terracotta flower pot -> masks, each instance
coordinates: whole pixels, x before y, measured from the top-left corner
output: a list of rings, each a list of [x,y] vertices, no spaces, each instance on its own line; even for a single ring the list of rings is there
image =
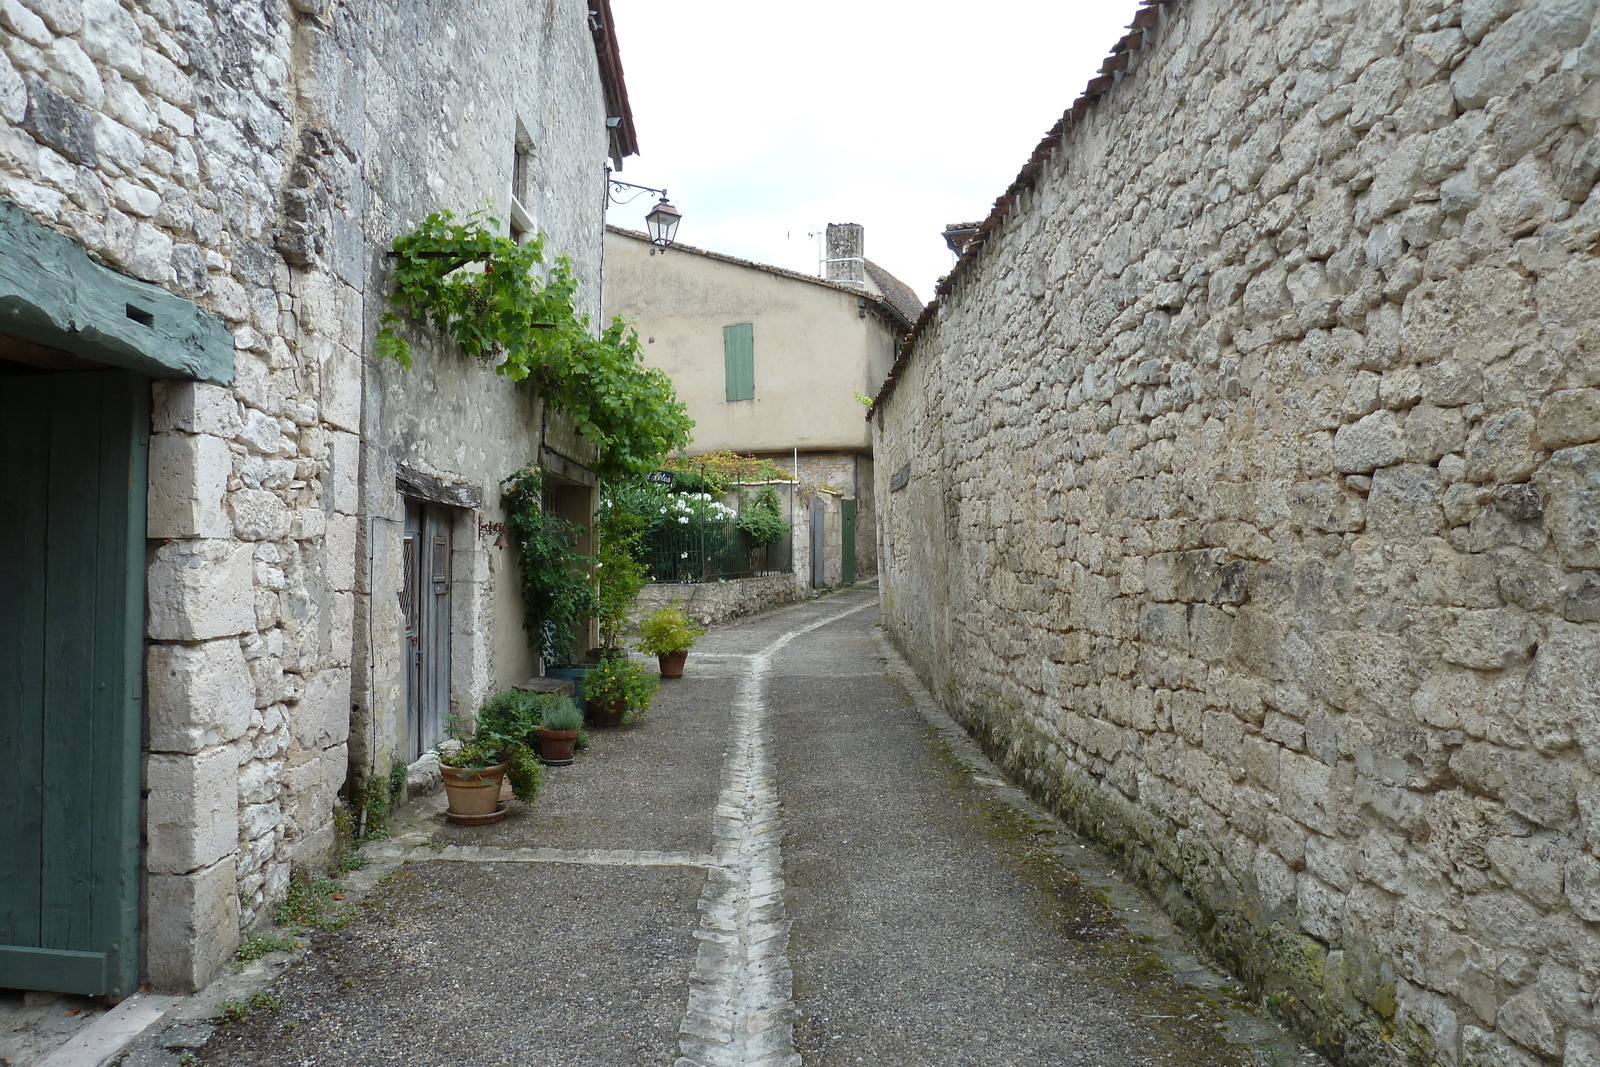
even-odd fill
[[[587,702],[586,721],[591,725],[597,727],[616,727],[621,725],[626,707],[625,699],[599,700],[591,697]]]
[[[672,653],[658,653],[658,660],[661,678],[682,678],[688,650],[680,650]]]
[[[540,726],[537,730],[540,749],[540,760],[547,765],[568,765],[574,761],[575,746],[579,731],[575,729],[566,731],[548,730]]]
[[[451,767],[442,764],[440,768],[449,803],[447,816],[451,821],[471,824],[493,821],[505,813],[500,806],[501,786],[508,767],[504,764],[478,769]]]

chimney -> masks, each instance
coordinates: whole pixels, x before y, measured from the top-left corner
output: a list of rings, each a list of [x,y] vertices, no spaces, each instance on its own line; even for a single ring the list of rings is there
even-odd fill
[[[826,229],[825,276],[827,280],[866,288],[864,252],[864,230],[860,224],[850,223],[840,224],[828,223]]]

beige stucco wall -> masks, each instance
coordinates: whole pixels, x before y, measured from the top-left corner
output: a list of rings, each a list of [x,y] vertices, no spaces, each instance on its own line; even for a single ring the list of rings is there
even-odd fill
[[[612,231],[606,234],[604,298],[607,314],[618,314],[638,325],[646,362],[667,372],[696,422],[692,452],[871,449],[870,431],[855,393],[874,395],[893,361],[896,334],[874,310],[858,308],[859,295],[819,281],[812,282],[674,247],[652,257],[646,241]],[[725,400],[723,326],[751,323],[754,329],[755,399],[730,403]]]

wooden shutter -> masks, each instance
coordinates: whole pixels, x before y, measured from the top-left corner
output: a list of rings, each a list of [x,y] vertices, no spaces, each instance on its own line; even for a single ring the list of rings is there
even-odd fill
[[[753,349],[753,326],[747,323],[724,327],[726,400],[730,402],[754,399]]]

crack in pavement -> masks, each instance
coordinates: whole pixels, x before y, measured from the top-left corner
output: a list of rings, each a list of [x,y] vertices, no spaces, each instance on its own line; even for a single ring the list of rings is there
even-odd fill
[[[730,745],[723,767],[723,783],[714,818],[717,862],[710,868],[699,906],[701,918],[695,937],[700,942],[690,982],[689,1002],[680,1030],[678,1067],[800,1067],[793,1041],[792,975],[788,959],[789,924],[785,907],[781,849],[782,817],[773,777],[772,745],[767,727],[766,689],[774,655],[793,639],[877,604],[876,598],[787,631],[749,658],[749,670],[740,685],[733,712]]]

